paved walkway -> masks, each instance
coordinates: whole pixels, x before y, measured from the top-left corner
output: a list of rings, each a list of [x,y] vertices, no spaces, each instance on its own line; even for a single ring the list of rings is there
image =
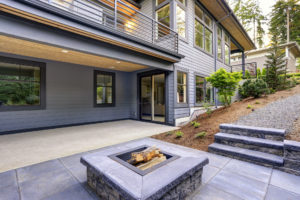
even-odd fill
[[[212,154],[205,152],[198,151],[209,158],[209,165],[205,166],[203,174],[203,184],[188,200],[300,200],[300,177],[269,168],[264,167]],[[0,199],[11,200],[94,200],[98,199],[86,184],[86,169],[79,161],[81,156],[90,152],[86,152],[66,157],[57,159],[11,171],[0,174]]]
[[[262,108],[256,110],[248,115],[242,117],[236,122],[236,124],[252,126],[272,128],[285,129],[289,132],[292,130],[293,124],[295,120],[300,117],[300,94],[297,94],[284,99],[273,102]]]
[[[92,150],[119,143],[135,139],[141,138],[176,129],[176,127],[169,126],[132,120],[123,120],[121,121],[109,122],[87,125],[53,129],[16,134],[4,135],[0,135],[0,172],[18,168],[58,158]]]

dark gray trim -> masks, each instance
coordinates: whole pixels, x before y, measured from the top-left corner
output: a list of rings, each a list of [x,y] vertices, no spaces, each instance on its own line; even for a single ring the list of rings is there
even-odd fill
[[[14,64],[21,64],[26,65],[39,67],[40,69],[40,105],[31,105],[13,106],[9,106],[1,105],[0,103],[0,112],[13,111],[35,110],[41,110],[46,108],[46,63],[28,60],[21,59],[9,57],[0,56],[0,61],[1,61]]]
[[[120,32],[108,27],[102,26],[90,20],[84,18],[77,15],[63,10],[39,1],[31,0],[15,0],[23,3],[28,4],[41,10],[43,10],[50,13],[58,15],[69,20],[71,20],[81,24],[86,25],[90,27],[98,29],[105,32],[116,36],[136,43],[141,44],[159,51],[170,55],[180,59],[185,57],[185,56],[178,53],[174,51],[174,52],[157,46],[148,42],[133,36]]]
[[[116,82],[115,73],[113,72],[102,71],[98,70],[94,70],[94,88],[93,86],[94,94],[93,99],[94,103],[94,107],[114,107],[116,103],[115,92],[116,94]],[[112,76],[112,103],[108,103],[98,104],[97,101],[97,75],[99,74],[108,75]]]
[[[188,108],[189,106],[189,70],[184,68],[178,67],[176,67],[176,70],[174,72],[174,96],[175,94],[174,102],[175,100],[174,104],[174,108]],[[178,103],[177,98],[177,72],[179,71],[185,73],[186,73],[187,77],[186,89],[187,93],[186,95],[187,95],[186,103]]]

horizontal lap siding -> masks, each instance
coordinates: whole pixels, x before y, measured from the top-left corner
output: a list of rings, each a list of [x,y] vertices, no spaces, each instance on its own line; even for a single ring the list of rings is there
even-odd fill
[[[90,122],[111,120],[128,118],[130,117],[132,88],[131,89],[132,84],[126,84],[131,82],[129,73],[123,72],[116,72],[116,107],[96,108],[93,105],[93,74],[94,68],[57,62],[47,62],[46,71],[46,110],[22,111],[18,111],[0,112],[0,132],[24,129],[70,124]]]

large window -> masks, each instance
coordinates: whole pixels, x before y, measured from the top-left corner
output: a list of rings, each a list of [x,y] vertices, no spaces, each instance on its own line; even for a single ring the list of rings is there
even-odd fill
[[[45,63],[34,62],[4,57],[0,57],[0,110],[5,110],[32,109],[36,108],[38,109],[44,107],[44,98],[45,68]]]
[[[180,103],[187,103],[187,74],[183,72],[177,71],[177,102]]]
[[[98,71],[95,71],[95,106],[114,106],[115,104],[115,75],[114,73]]]
[[[160,8],[156,11],[156,20],[166,26],[166,27],[159,25],[158,28],[158,34],[157,32],[158,38],[159,38],[164,36],[168,34],[169,34],[169,29],[166,28],[167,27],[170,28],[170,4],[166,4],[166,5]]]
[[[212,20],[208,15],[203,12],[201,8],[197,5],[195,5],[195,45],[199,47],[209,53],[212,54],[213,49],[212,46],[213,46],[212,41],[213,36],[212,31]]]
[[[224,48],[225,54],[225,64],[229,65],[230,63],[230,39],[228,35],[226,33],[225,35],[225,50]]]
[[[205,78],[200,76],[196,76],[196,87],[195,85],[196,89],[196,104],[201,104],[205,99],[205,95],[204,97],[205,93],[204,91],[205,89]]]
[[[218,36],[217,42],[218,46],[217,49],[218,57],[221,61],[223,56],[222,53],[222,45],[223,47],[222,42],[222,30],[219,26],[217,29],[217,38]]]
[[[186,15],[185,17],[185,12],[184,8],[183,8],[178,4],[177,3],[176,10],[176,23],[177,31],[180,36],[185,38],[186,36],[186,26],[185,21]]]

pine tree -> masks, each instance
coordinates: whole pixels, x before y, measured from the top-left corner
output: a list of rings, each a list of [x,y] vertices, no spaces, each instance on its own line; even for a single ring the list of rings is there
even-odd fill
[[[287,42],[287,11],[286,13],[287,8],[289,8],[290,18],[290,41],[297,41],[300,46],[300,0],[278,0],[274,5],[272,9],[271,15],[270,26],[269,31],[271,35],[278,35],[279,43],[282,44]]]
[[[266,77],[266,81],[268,84],[269,88],[272,88],[273,90],[277,90],[281,88],[281,87],[285,85],[286,77],[286,61],[284,60],[285,54],[283,49],[279,47],[279,43],[277,39],[278,35],[274,35],[272,39],[273,43],[272,42],[272,47],[268,55],[266,55],[267,59],[265,66],[266,66],[267,70]]]
[[[266,17],[263,15],[261,10],[259,6],[259,2],[256,0],[229,0],[229,3],[233,9],[233,11],[235,14],[239,19],[247,32],[253,31],[253,35],[252,38],[255,44],[258,43],[259,47],[262,47],[264,43],[263,41],[263,37],[265,33],[265,31],[263,28],[263,24],[265,23]]]

